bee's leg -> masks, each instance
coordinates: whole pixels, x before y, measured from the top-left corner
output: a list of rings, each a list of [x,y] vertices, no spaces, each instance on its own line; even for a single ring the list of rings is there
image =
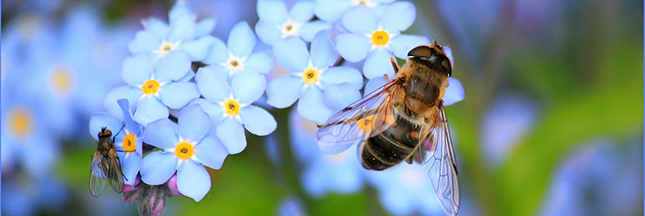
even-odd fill
[[[396,61],[395,61],[394,57],[390,57],[390,60],[393,67],[395,71],[395,73],[399,73],[398,72],[400,68]],[[389,79],[388,80],[389,82]]]
[[[122,131],[125,126],[125,124],[123,124],[119,131],[112,137],[112,141],[114,144],[116,136]]]

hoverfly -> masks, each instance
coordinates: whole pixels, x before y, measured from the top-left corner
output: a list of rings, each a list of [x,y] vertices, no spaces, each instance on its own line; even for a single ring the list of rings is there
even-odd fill
[[[358,153],[362,166],[369,170],[385,170],[404,161],[410,164],[414,162],[422,163],[427,171],[437,198],[446,215],[457,215],[460,204],[460,188],[453,144],[442,98],[449,84],[448,79],[452,73],[452,65],[443,48],[434,41],[431,45],[418,46],[409,51],[406,63],[401,69],[391,57],[391,61],[397,76],[386,84],[340,111],[319,127],[316,138],[319,148],[326,153],[340,153],[355,143],[359,143]]]
[[[116,150],[114,146],[115,138],[112,137],[112,132],[105,127],[102,127],[98,135],[99,140],[97,149],[94,154],[91,166],[90,182],[89,185],[90,194],[96,197],[100,195],[105,185],[106,178],[110,183],[111,187],[118,193],[122,192],[124,187],[123,182],[123,175],[119,158]]]

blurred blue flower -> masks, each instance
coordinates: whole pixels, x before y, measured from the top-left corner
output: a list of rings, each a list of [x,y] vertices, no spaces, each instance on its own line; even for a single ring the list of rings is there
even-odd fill
[[[442,209],[434,196],[435,192],[426,171],[422,165],[416,163],[411,165],[405,164],[401,164],[392,168],[382,171],[368,171],[369,179],[379,192],[379,199],[386,210],[395,215],[410,215],[414,214],[427,215],[440,215],[444,214]]]
[[[119,120],[115,117],[107,113],[101,112],[94,113],[90,119],[89,128],[90,134],[94,139],[98,141],[98,135],[102,127],[106,127],[113,132],[115,140],[114,146],[117,150],[125,178],[124,184],[133,185],[140,168],[143,152],[143,130],[141,125],[133,121],[128,102],[126,99],[122,99],[118,101],[118,103],[122,110],[124,118],[123,120]],[[122,131],[119,130],[123,127]]]
[[[275,215],[280,216],[304,216],[308,215],[301,200],[294,196],[285,196],[280,202],[277,211]]]
[[[301,175],[301,180],[303,187],[308,194],[314,197],[320,197],[329,192],[335,192],[345,194],[354,193],[360,190],[363,185],[363,178],[364,170],[360,164],[357,155],[357,149],[356,145],[345,151],[339,154],[331,155],[324,154],[318,150],[315,140],[315,134],[317,130],[317,126],[313,123],[303,118],[294,110],[290,116],[290,127],[293,152],[305,169]]]
[[[423,36],[405,35],[400,33],[409,28],[415,20],[416,12],[414,5],[409,2],[396,2],[385,7],[383,14],[379,16],[376,12],[366,6],[360,5],[352,8],[346,11],[341,20],[343,27],[350,32],[348,33],[339,34],[336,38],[336,48],[341,56],[348,61],[355,62],[366,59],[363,66],[363,74],[369,79],[375,78],[387,74],[393,78],[394,72],[389,59],[392,55],[405,60],[409,51],[413,48],[419,45],[426,45],[430,43],[429,39]]]
[[[273,62],[272,55],[267,51],[252,53],[256,43],[256,37],[246,21],[242,21],[233,27],[228,38],[228,44],[226,45],[220,40],[215,38],[209,53],[203,61],[211,67],[215,67],[222,71],[226,71],[231,79],[234,74],[244,72],[254,72],[263,74],[267,74],[271,69]]]
[[[278,108],[285,108],[292,105],[295,101],[299,99],[297,108],[300,115],[319,124],[323,123],[337,111],[361,98],[359,91],[362,87],[363,79],[359,71],[354,68],[344,66],[332,67],[337,59],[337,55],[331,42],[328,38],[329,31],[320,31],[315,37],[311,44],[309,52],[304,42],[296,37],[290,37],[277,41],[273,47],[277,63],[292,74],[278,77],[270,81],[267,90],[267,103]]]
[[[315,4],[314,11],[315,15],[322,20],[329,22],[336,22],[340,20],[344,12],[351,8],[359,5],[363,5],[367,7],[375,7],[386,4],[392,3],[397,0],[315,0]]]
[[[331,24],[322,20],[310,21],[314,16],[314,2],[309,0],[297,1],[288,12],[284,1],[280,0],[259,0],[257,4],[257,13],[260,19],[255,27],[258,36],[264,43],[272,46],[279,39],[283,39],[290,36],[296,36],[308,42],[314,38],[315,34],[322,30],[327,30],[331,29]]]
[[[217,137],[221,140],[230,154],[235,154],[239,153],[245,149],[247,144],[244,131],[244,128],[255,135],[265,136],[273,132],[276,128],[277,124],[273,116],[268,112],[261,108],[250,104],[259,99],[264,92],[266,84],[264,75],[256,73],[241,73],[236,75],[229,84],[225,73],[214,68],[200,68],[195,78],[198,87],[204,98],[196,100],[192,103],[198,104],[209,114],[213,127],[209,133],[216,133]]]
[[[131,109],[137,108],[134,114],[134,120],[138,123],[144,126],[153,121],[170,116],[168,108],[175,109],[180,109],[194,99],[199,97],[199,92],[195,83],[187,81],[186,76],[192,76],[191,69],[191,64],[186,55],[180,52],[171,52],[164,58],[159,61],[156,68],[148,54],[139,54],[126,58],[123,63],[123,78],[128,85],[115,88],[106,96],[105,103],[109,113],[113,114],[119,109],[116,100],[124,98],[134,105]]]
[[[58,181],[48,176],[36,178],[26,178],[18,174],[7,177],[3,176],[2,180],[3,190],[1,190],[2,202],[2,215],[36,215],[46,209],[46,212],[53,215],[60,214],[65,214],[63,207],[70,195],[68,190]]]
[[[214,169],[220,169],[228,153],[220,141],[214,136],[205,136],[211,125],[208,115],[198,105],[192,105],[182,109],[179,115],[177,124],[167,119],[161,119],[151,123],[146,128],[143,142],[164,150],[153,152],[144,157],[141,166],[141,180],[150,185],[160,185],[166,183],[176,171],[177,175],[177,189],[184,195],[193,199],[198,202],[209,192],[211,186],[210,177],[204,165]]]
[[[190,58],[188,61],[200,61],[207,55],[210,44],[214,41],[213,37],[208,35],[215,29],[216,22],[215,18],[211,18],[205,19],[196,23],[196,16],[187,1],[183,0],[178,0],[169,13],[169,25],[156,18],[150,18],[142,22],[145,29],[137,33],[134,40],[127,46],[132,53],[150,53],[154,62],[164,57],[169,53],[175,51],[182,52]]]

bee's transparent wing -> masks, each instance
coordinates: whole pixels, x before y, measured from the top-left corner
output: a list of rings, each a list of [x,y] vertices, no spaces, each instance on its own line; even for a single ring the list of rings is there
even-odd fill
[[[455,154],[449,126],[443,105],[439,107],[440,122],[440,126],[436,128],[431,128],[431,136],[421,143],[423,148],[428,150],[425,155],[420,155],[425,158],[423,160],[424,166],[428,172],[436,197],[442,208],[447,215],[455,215],[458,213],[460,204],[460,188]]]
[[[123,175],[119,158],[114,149],[111,149],[109,153],[108,158],[104,158],[103,160],[107,165],[109,168],[107,172],[107,179],[108,179],[111,186],[117,193],[121,193],[122,192],[124,187],[123,182]]]
[[[350,105],[333,116],[324,125],[319,125],[319,129],[316,135],[316,141],[320,150],[324,153],[330,154],[334,154],[342,152],[349,148],[351,145],[359,143],[365,140],[371,134],[377,134],[386,128],[385,126],[389,121],[393,121],[393,111],[388,101],[392,99],[390,95],[398,91],[398,85],[392,81]],[[358,122],[365,123],[364,119],[369,119],[369,125],[358,126]]]
[[[94,155],[92,160],[90,176],[89,187],[90,194],[95,197],[100,195],[106,183],[106,178],[107,168],[103,164],[103,156],[97,151]]]

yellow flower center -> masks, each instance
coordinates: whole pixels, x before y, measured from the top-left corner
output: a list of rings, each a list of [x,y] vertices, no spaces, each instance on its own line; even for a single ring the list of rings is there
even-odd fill
[[[178,158],[185,160],[190,158],[193,156],[194,152],[194,148],[192,144],[188,142],[181,142],[175,146],[175,154],[176,154]]]
[[[244,61],[241,59],[233,56],[228,59],[226,64],[224,65],[232,72],[238,72],[244,69]]]
[[[29,136],[33,133],[34,122],[33,121],[33,115],[30,110],[26,107],[22,106],[17,106],[9,111],[7,118],[6,117],[9,132],[17,139],[21,139],[25,138]]]
[[[306,69],[305,70],[303,73],[303,79],[306,84],[310,85],[318,82],[318,81],[320,77],[320,72],[315,68],[310,67]]]
[[[160,87],[160,86],[159,82],[153,79],[146,81],[142,87],[143,93],[147,95],[156,94],[158,91]]]
[[[379,46],[383,46],[387,45],[389,41],[389,37],[388,33],[382,30],[377,30],[379,31],[375,31],[372,35],[372,41],[374,45]]]
[[[127,133],[123,140],[123,145],[124,151],[128,152],[132,152],[135,151],[136,147],[135,143],[136,137],[135,135],[131,133]]]
[[[164,56],[169,52],[176,49],[177,47],[177,45],[166,41],[163,41],[156,52],[161,56],[163,57]]]
[[[358,0],[357,3],[358,4],[370,5],[368,4],[370,3],[369,0]]]
[[[224,103],[223,107],[226,114],[233,116],[237,116],[239,113],[241,108],[239,103],[235,100],[233,99],[229,99]]]
[[[58,67],[55,67],[51,75],[50,83],[54,90],[56,92],[61,95],[65,96],[70,94],[72,92],[73,86],[72,75],[70,71],[66,68],[61,66],[56,66]]]
[[[368,116],[359,120],[358,120],[357,124],[360,129],[364,131],[369,131],[373,128],[374,124],[374,116],[372,115],[373,116]]]

